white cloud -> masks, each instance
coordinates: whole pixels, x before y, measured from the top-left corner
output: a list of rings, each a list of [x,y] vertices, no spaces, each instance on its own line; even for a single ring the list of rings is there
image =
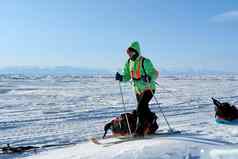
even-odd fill
[[[211,18],[213,19],[210,19],[214,22],[238,22],[238,10],[233,10],[235,11],[230,11],[217,15]]]

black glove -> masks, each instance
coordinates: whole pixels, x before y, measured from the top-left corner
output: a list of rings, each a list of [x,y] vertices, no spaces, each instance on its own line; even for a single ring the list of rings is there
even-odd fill
[[[123,81],[121,80],[123,80],[123,78],[121,74],[117,72],[115,76],[115,80]]]
[[[142,80],[145,82],[151,82],[151,77],[147,75],[148,76],[142,76]]]

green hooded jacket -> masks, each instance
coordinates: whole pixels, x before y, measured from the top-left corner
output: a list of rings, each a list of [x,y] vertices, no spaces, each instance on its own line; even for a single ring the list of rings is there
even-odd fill
[[[151,80],[150,82],[146,82],[141,79],[139,80],[132,80],[133,82],[133,88],[135,92],[140,94],[141,93],[145,90],[148,89],[155,90],[156,88],[155,82],[154,82],[157,78],[158,77],[158,73],[157,71],[150,60],[141,56],[141,52],[139,43],[138,42],[134,42],[128,47],[135,49],[139,54],[135,61],[129,60],[125,63],[122,74],[123,78],[123,81],[126,82],[134,78],[132,77],[131,76],[131,71],[137,72],[137,69],[140,62],[140,73],[141,77],[146,75],[145,74],[144,71],[145,70],[147,76],[148,76],[152,79]],[[144,62],[143,63],[144,67],[144,70],[143,70],[141,57],[142,58],[144,58]]]

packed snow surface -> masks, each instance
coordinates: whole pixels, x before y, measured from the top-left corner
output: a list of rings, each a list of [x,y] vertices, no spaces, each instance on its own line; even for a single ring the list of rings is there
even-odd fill
[[[219,124],[214,121],[214,106],[210,98],[215,97],[219,100],[233,104],[238,105],[238,75],[225,75],[221,76],[173,76],[161,77],[159,81],[160,86],[157,90],[155,95],[169,122],[174,129],[182,131],[181,135],[161,136],[125,142],[116,142],[117,139],[98,140],[101,142],[112,142],[116,143],[108,146],[96,145],[87,140],[92,137],[100,138],[103,134],[103,130],[104,124],[124,111],[118,82],[114,81],[113,77],[100,76],[88,77],[70,76],[56,77],[52,76],[40,77],[10,76],[0,76],[0,146],[4,146],[8,143],[15,146],[25,146],[29,145],[38,146],[54,144],[61,144],[74,143],[74,145],[57,148],[43,149],[36,152],[29,152],[22,154],[0,155],[1,159],[19,158],[40,159],[76,159],[87,158],[91,159],[112,158],[150,158],[173,159],[203,159],[238,158],[238,126],[234,124]],[[125,99],[127,111],[132,111],[136,106],[136,101],[130,83],[122,83],[123,93]],[[167,126],[163,119],[155,100],[151,100],[150,107],[159,117],[160,131],[167,131]]]

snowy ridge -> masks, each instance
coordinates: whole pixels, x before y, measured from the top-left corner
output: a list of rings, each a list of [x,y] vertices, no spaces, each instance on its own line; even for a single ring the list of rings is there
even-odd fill
[[[228,147],[228,143],[224,142],[220,142],[216,140],[209,140],[201,138],[186,134],[187,135],[179,135],[168,137],[155,137],[147,139],[136,140],[128,142],[124,142],[116,144],[114,144],[104,147],[92,144],[93,143],[85,143],[72,147],[50,151],[48,152],[44,152],[39,155],[28,157],[32,159],[37,159],[41,158],[48,159],[53,156],[60,159],[66,159],[70,158],[70,159],[93,158],[107,158],[114,159],[118,158],[123,159],[129,158],[142,159],[146,158],[151,159],[160,158],[165,159],[169,158],[170,159],[184,159],[182,158],[196,159],[202,157],[207,157],[209,149],[213,150],[214,148],[223,147]],[[111,142],[117,139],[107,139],[110,141],[103,141],[106,142]],[[87,147],[87,149],[84,148]]]

